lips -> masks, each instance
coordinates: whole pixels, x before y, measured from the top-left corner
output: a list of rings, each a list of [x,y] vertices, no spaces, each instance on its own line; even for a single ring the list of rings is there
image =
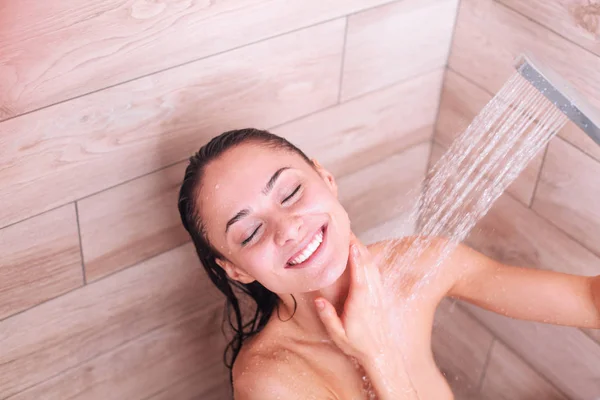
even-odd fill
[[[298,247],[298,250],[294,254],[287,262],[285,268],[292,268],[304,264],[312,259],[314,255],[318,253],[322,246],[325,238],[325,231],[326,225],[322,225],[313,235],[308,235]]]

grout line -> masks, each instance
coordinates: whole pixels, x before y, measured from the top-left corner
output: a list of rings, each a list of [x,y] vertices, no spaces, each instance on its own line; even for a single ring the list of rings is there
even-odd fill
[[[119,269],[93,279],[90,283],[95,283],[101,281],[119,273],[129,269],[135,267],[152,259],[160,256],[191,243],[193,241],[190,239],[188,239],[182,243],[170,248],[164,250],[160,252],[143,258],[134,262],[134,263],[123,266]]]
[[[6,316],[0,319],[0,325],[11,318],[16,317],[44,304],[52,301],[64,296],[71,294],[71,293],[84,288],[84,286],[77,286],[66,291],[55,295],[55,296],[46,299],[27,308]],[[4,363],[5,362],[0,362],[1,367]]]
[[[85,266],[84,257],[82,247],[82,240],[81,235],[80,220],[78,208],[78,203],[79,202],[75,201],[73,203],[75,207],[76,217],[78,236],[81,261],[82,277],[84,286],[87,285],[86,273]]]
[[[516,9],[508,5],[503,2],[498,0],[494,0],[494,2],[503,7],[513,12],[534,23],[545,30],[553,33],[568,42],[585,51],[589,53],[595,57],[599,57],[600,55],[593,52],[593,51],[586,48],[582,46],[575,41],[567,37],[547,26],[529,16],[522,13]]]
[[[139,333],[126,340],[111,347],[107,348],[92,356],[79,361],[77,363],[59,371],[54,374],[49,376],[18,391],[5,398],[5,400],[8,400],[26,391],[36,387],[46,382],[54,379],[80,367],[99,358],[108,354],[113,353],[159,330],[171,326],[176,326],[183,323],[188,319],[194,318],[213,311],[219,308],[218,303],[214,303],[205,308],[206,309],[199,308],[187,314],[183,314],[171,321],[159,324],[145,331]]]
[[[73,202],[73,200],[69,202],[62,203],[59,205],[51,208],[47,210],[42,211],[36,214],[29,216],[26,217],[13,222],[8,223],[7,225],[1,226],[0,225],[0,230],[11,227],[22,222],[24,222],[34,218],[50,212],[55,211],[65,206],[71,202]]]
[[[49,212],[54,211],[72,202],[78,202],[106,191],[113,189],[117,187],[131,182],[139,178],[143,178],[144,177],[163,170],[173,166],[186,160],[188,157],[183,159],[158,168],[148,172],[143,173],[134,177],[110,186],[102,188],[102,189],[91,193],[70,201],[66,202],[52,208],[10,223],[4,226],[0,226],[0,230],[10,227],[17,224],[42,215]]]
[[[493,336],[495,342],[497,342],[504,346],[515,356],[524,364],[537,374],[540,378],[562,395],[566,398],[571,398],[566,395],[564,391],[558,387],[540,371],[511,346],[504,340],[496,335],[495,331],[489,327],[479,318],[474,314],[473,314],[469,308],[465,306],[459,300],[458,307],[467,313],[473,318],[489,333]],[[494,314],[501,315],[501,314],[494,313]],[[506,318],[511,318],[509,317],[503,316]],[[524,322],[530,322],[529,320]]]
[[[531,212],[532,212],[538,217],[546,222],[556,229],[561,233],[581,247],[589,252],[594,256],[600,257],[600,254],[593,250],[589,248],[583,243],[564,230],[553,222],[537,212],[534,208],[530,208]]]
[[[86,286],[99,282],[107,278],[112,276],[143,263],[148,261],[153,258],[163,255],[163,254],[184,246],[192,242],[190,240],[186,240],[184,243],[163,251],[157,254],[147,257],[127,266],[100,277],[87,283]],[[69,290],[47,299],[30,307],[9,315],[5,317],[0,319],[0,324],[9,319],[17,316],[51,301],[55,300],[61,297],[69,294],[78,290],[84,289],[85,286],[78,286]],[[1,361],[0,365],[2,365]]]
[[[548,142],[545,146],[545,148],[543,154],[542,159],[535,183],[531,198],[527,206],[530,210],[532,208],[537,192],[539,184],[539,182],[541,179],[542,171],[544,167],[548,150],[550,143]]]
[[[448,52],[448,56],[446,62],[446,68],[448,68],[454,47],[455,38],[458,24],[461,7],[462,0],[458,0],[456,9],[454,17],[454,24],[452,30],[452,32],[450,38],[450,47]]]
[[[76,201],[81,201],[99,194],[104,192],[129,183],[136,180],[147,176],[164,170],[174,166],[187,160],[190,156],[186,156],[185,158],[179,160],[160,167],[151,171],[143,173],[137,176],[128,179],[113,185],[103,188],[95,192],[88,194],[77,199]]]
[[[443,73],[440,87],[439,91],[437,108],[434,122],[433,127],[433,131],[431,139],[431,145],[429,157],[428,162],[428,172],[432,167],[431,163],[434,145],[436,141],[437,132],[440,113],[441,112],[442,100],[448,70],[448,66],[446,63]]]
[[[346,99],[339,104],[345,104],[350,102],[367,96],[391,87],[405,83],[407,83],[411,81],[444,69],[446,67],[443,65],[439,65],[429,69],[406,77],[402,77],[401,79],[386,83],[383,85],[369,90],[365,92],[352,97]]]
[[[478,382],[476,391],[479,395],[480,394],[482,389],[485,378],[487,375],[487,373],[491,357],[492,352],[497,340],[496,336],[494,334],[492,337],[492,341],[487,351],[483,366],[481,375]]]
[[[334,17],[311,24],[299,27],[291,30],[278,33],[274,35],[263,38],[202,56],[144,74],[93,90],[71,97],[61,100],[11,116],[5,119],[0,119],[0,123],[24,116],[51,107],[74,100],[125,84],[157,74],[158,74],[190,64],[201,61],[233,51],[264,42],[290,34],[311,28],[353,15],[397,2],[397,0],[392,0],[376,6],[357,10],[348,14],[341,14]]]
[[[290,120],[273,126],[267,129],[271,131],[287,125],[326,111],[333,109],[339,106],[353,101],[357,101],[362,98],[390,88],[399,85],[410,82],[410,81],[427,75],[439,69],[439,67],[414,76],[390,83],[384,86],[359,95],[343,102],[339,104],[333,104],[297,117]],[[186,161],[190,155],[176,161],[128,179],[85,195],[76,199],[69,201],[71,202],[84,200],[88,198],[131,182],[135,180],[169,168]],[[8,224],[4,226],[0,226],[0,230],[17,224],[36,217],[48,212],[53,211],[70,203],[66,202],[49,209]]]
[[[593,161],[600,164],[600,160],[588,153],[565,138],[561,136],[557,135],[553,136],[556,137],[580,152],[584,155],[588,157]]]
[[[342,90],[343,86],[343,82],[345,63],[346,52],[349,20],[349,16],[345,16],[345,25],[343,41],[342,54],[340,66],[339,88],[338,93],[337,104],[341,103]]]
[[[159,74],[197,62],[203,61],[212,57],[218,56],[267,41],[271,39],[275,39],[286,35],[295,33],[305,29],[309,29],[317,26],[335,21],[344,17],[345,16],[338,16],[336,17],[325,20],[312,24],[264,38],[237,46],[206,55],[190,60],[163,68],[110,85],[53,103],[16,115],[0,121],[0,123],[24,116],[41,110],[74,100],[106,90],[111,89],[117,86],[124,85],[150,76]]]

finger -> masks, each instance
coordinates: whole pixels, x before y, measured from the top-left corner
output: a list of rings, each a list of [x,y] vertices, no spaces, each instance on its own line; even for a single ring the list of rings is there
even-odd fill
[[[359,269],[357,272],[359,278],[363,284],[368,284],[374,280],[378,278],[378,270],[374,263],[374,259],[369,249],[355,237],[351,242],[352,246],[356,246],[358,253],[355,258],[356,262],[355,267]]]
[[[360,249],[355,241],[351,240],[350,245],[350,254],[348,264],[349,269],[350,267],[350,276],[353,287],[363,287],[366,283],[366,273],[365,269],[361,255]]]
[[[348,341],[345,330],[339,317],[335,309],[330,302],[323,298],[315,298],[315,303],[319,317],[325,326],[327,332],[336,345],[345,352],[349,351]]]

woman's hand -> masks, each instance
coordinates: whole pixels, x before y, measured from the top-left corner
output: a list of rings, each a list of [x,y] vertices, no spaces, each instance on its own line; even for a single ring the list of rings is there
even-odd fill
[[[390,297],[384,293],[380,271],[368,249],[351,233],[348,267],[350,270],[350,286],[342,315],[338,317],[336,310],[325,298],[314,299],[320,317],[334,343],[346,354],[356,358],[361,362],[369,361],[394,348],[389,337],[397,330],[394,326],[393,308]]]
[[[418,398],[404,364],[401,345],[403,341],[400,314],[394,304],[392,294],[384,291],[381,274],[369,251],[355,236],[351,234],[349,265],[350,271],[350,286],[342,314],[338,316],[334,307],[324,298],[314,299],[320,317],[333,341],[344,353],[357,359],[366,371],[377,394],[380,399],[414,399]]]

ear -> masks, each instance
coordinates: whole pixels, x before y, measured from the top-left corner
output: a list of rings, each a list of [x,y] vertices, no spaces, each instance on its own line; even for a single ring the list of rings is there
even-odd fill
[[[240,282],[246,284],[247,284],[252,282],[256,280],[251,276],[239,268],[229,261],[216,258],[215,260],[218,265],[225,270],[228,276],[232,279]]]
[[[337,184],[333,175],[327,170],[323,167],[321,165],[317,160],[313,158],[311,160],[315,166],[318,173],[325,182],[332,192],[337,198],[338,194],[338,189]]]

